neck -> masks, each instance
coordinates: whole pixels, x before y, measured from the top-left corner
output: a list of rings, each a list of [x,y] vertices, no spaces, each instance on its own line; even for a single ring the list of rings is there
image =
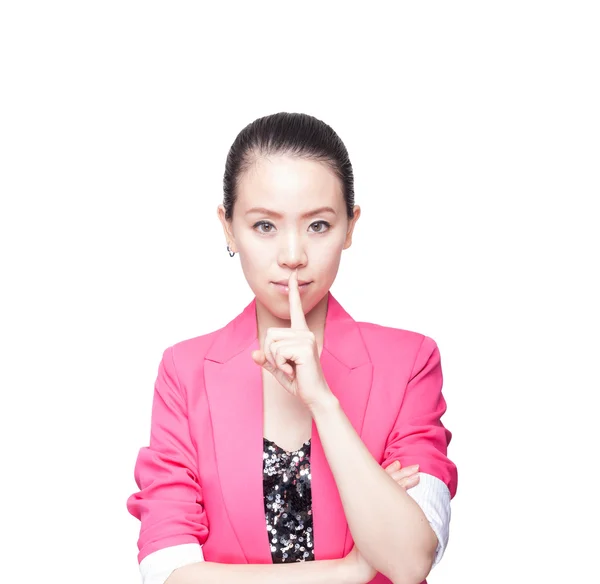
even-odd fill
[[[267,329],[272,327],[281,328],[290,328],[291,324],[290,319],[282,319],[271,313],[265,305],[260,302],[257,297],[256,303],[257,333],[261,349],[262,348]],[[305,316],[308,327],[315,335],[319,348],[319,353],[323,345],[323,340],[329,293],[326,293],[323,297]]]

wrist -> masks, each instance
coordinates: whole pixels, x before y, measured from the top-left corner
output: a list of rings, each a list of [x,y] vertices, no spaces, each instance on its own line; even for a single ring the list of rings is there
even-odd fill
[[[313,403],[308,405],[308,408],[314,418],[334,411],[340,407],[340,403],[337,397],[330,391],[325,396]]]
[[[353,563],[349,561],[347,555],[346,557],[334,560],[336,567],[336,576],[335,581],[341,584],[367,584],[367,582],[362,576]]]

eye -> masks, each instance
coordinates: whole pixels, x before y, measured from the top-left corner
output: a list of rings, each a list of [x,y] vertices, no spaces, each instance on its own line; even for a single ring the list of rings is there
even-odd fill
[[[258,226],[265,225],[272,227],[274,226],[270,223],[265,221],[260,221],[253,225],[253,227],[255,230]],[[263,231],[259,230],[259,233],[266,233]],[[271,231],[267,231],[268,234]]]
[[[325,229],[320,229],[312,232],[316,233],[324,233],[330,227],[330,223],[323,220],[312,222],[311,226],[322,224],[327,228]],[[260,226],[264,225],[270,227],[268,228],[274,227],[272,223],[265,221],[259,221],[253,225],[253,228],[256,229]],[[272,229],[269,229],[266,231],[258,229],[259,233],[263,233],[263,234],[272,232]]]
[[[321,224],[325,225],[327,229],[331,226],[330,225],[327,221],[321,220],[313,223],[310,225],[316,225]],[[322,233],[325,231],[323,230],[318,230],[320,231],[316,231],[316,233]]]

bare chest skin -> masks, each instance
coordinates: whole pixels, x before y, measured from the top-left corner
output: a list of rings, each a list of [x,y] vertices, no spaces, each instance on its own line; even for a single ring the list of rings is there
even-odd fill
[[[263,398],[264,402],[263,413],[263,436],[289,452],[297,450],[311,437],[312,423],[312,416],[309,410],[299,399],[292,396],[275,380],[269,372],[262,370],[263,384]]]
[[[312,416],[310,412],[300,399],[290,395],[268,371],[262,369],[263,395],[263,437],[273,442],[286,451],[291,452],[299,449],[311,438],[312,428]],[[319,358],[323,349],[323,335],[321,331],[317,340]]]

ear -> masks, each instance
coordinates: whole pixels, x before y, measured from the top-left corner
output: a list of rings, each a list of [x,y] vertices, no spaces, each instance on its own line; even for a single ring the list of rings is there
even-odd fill
[[[349,221],[346,238],[344,244],[343,249],[346,249],[350,247],[352,242],[352,237],[354,228],[357,221],[360,216],[361,210],[359,205],[355,205],[353,209],[354,213],[354,217]]]
[[[225,218],[225,208],[221,203],[217,208],[217,213],[218,217],[221,222],[224,234],[226,241],[230,246],[231,251],[237,251],[235,248],[235,238],[233,234],[232,226],[231,221]]]

